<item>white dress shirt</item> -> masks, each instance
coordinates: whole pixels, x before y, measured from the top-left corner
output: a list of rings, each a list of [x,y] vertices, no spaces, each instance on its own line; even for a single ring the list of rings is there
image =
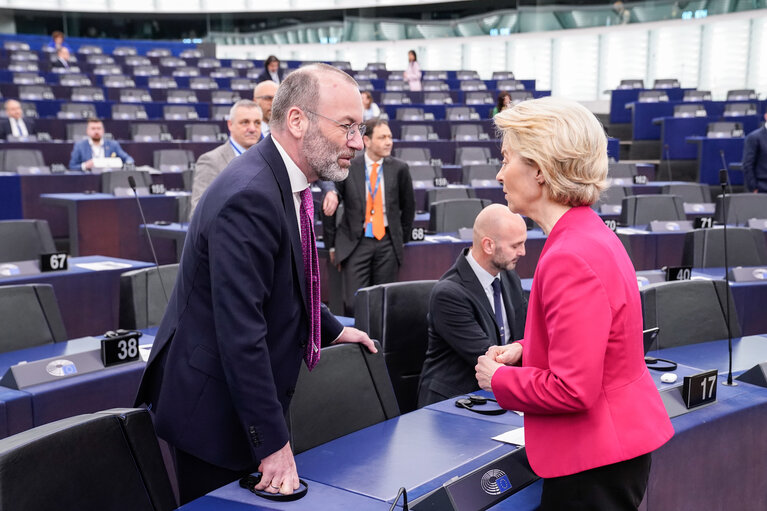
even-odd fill
[[[466,257],[468,262],[478,279],[484,291],[494,313],[495,313],[494,298],[494,292],[492,286],[492,282],[497,279],[500,279],[500,273],[497,277],[492,275],[479,265],[479,264],[473,257],[471,250],[469,250]],[[502,307],[503,325],[505,335],[503,341],[504,344],[508,343],[510,339],[510,332],[507,315],[504,307]]]

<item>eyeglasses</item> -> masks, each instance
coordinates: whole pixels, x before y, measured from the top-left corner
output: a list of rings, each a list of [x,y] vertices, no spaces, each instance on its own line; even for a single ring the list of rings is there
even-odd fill
[[[306,112],[312,114],[330,121],[345,129],[346,129],[346,135],[347,141],[353,139],[355,134],[359,132],[360,136],[363,137],[366,131],[367,126],[363,124],[354,123],[350,124],[346,124],[325,116],[312,111],[306,110]]]

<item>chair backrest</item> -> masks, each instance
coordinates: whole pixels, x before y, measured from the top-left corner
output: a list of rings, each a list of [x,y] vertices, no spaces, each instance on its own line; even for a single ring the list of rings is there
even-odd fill
[[[114,104],[112,107],[112,115],[113,119],[130,120],[143,119],[147,119],[147,114],[143,104]]]
[[[676,183],[672,184],[664,185],[662,189],[662,194],[667,195],[676,195],[682,198],[683,203],[708,203],[712,202],[709,186],[699,183]]]
[[[385,362],[401,412],[405,413],[416,409],[417,403],[418,384],[428,344],[428,324],[427,320],[429,297],[436,280],[384,284],[360,289],[355,296],[355,326],[368,333],[370,337],[380,341]]]
[[[521,81],[513,79],[506,79],[504,80],[499,80],[497,84],[497,89],[505,91],[512,91],[523,90],[525,89],[524,85]]]
[[[116,409],[67,418],[28,430],[0,440],[0,508],[4,511],[16,511],[38,509],[108,509],[114,511],[169,511],[175,508],[175,500],[149,414],[146,410],[128,409]],[[69,452],[62,464],[62,452]]]
[[[467,120],[471,118],[472,114],[476,114],[476,110],[472,107],[464,106],[459,106],[455,107],[446,107],[446,114],[447,120]]]
[[[0,352],[7,352],[67,340],[67,334],[52,286],[48,284],[26,284],[18,285],[0,286],[0,323],[3,327],[0,331]]]
[[[738,122],[728,122],[712,122],[708,124],[706,136],[710,138],[730,138],[743,136],[744,132],[742,123]]]
[[[460,90],[465,91],[483,91],[487,90],[487,86],[483,81],[479,80],[465,80],[460,82]]]
[[[707,113],[704,105],[700,104],[680,104],[674,106],[673,116],[678,118],[695,117],[705,117]]]
[[[135,170],[117,170],[119,171],[105,172],[101,174],[101,189],[102,193],[112,194],[119,196],[134,195],[129,184],[128,178],[132,176],[136,183],[137,194],[147,194],[152,182],[151,175],[147,172]]]
[[[712,96],[711,91],[701,90],[686,90],[684,92],[683,101],[704,101],[711,100]]]
[[[622,205],[623,199],[626,195],[626,189],[622,186],[610,186],[610,187],[601,192],[598,201],[594,205],[594,210],[599,210],[602,205]]]
[[[472,188],[464,187],[448,187],[444,188],[435,188],[427,190],[426,199],[426,205],[428,210],[432,203],[440,201],[458,199],[468,199],[476,197],[474,190]]]
[[[483,131],[482,126],[475,124],[457,124],[452,126],[451,125],[452,137],[455,140],[469,140],[474,141],[479,140],[480,136]]]
[[[727,100],[730,101],[745,100],[756,99],[757,97],[756,91],[753,89],[742,89],[738,90],[729,90],[727,93]]]
[[[153,167],[158,170],[165,172],[169,171],[176,172],[187,170],[190,164],[195,161],[192,151],[181,149],[160,149],[153,152]]]
[[[160,141],[164,133],[167,133],[167,129],[164,125],[156,123],[131,123],[132,140],[137,141]]]
[[[662,282],[645,286],[639,290],[642,302],[644,329],[659,327],[657,339],[653,345],[645,347],[645,351],[652,349],[661,349],[727,338],[728,334],[725,310],[727,306],[725,300],[729,298],[732,334],[735,338],[741,336],[741,332],[736,310],[730,291],[723,280],[687,280]]]
[[[203,142],[212,141],[216,141],[220,132],[219,124],[191,124],[185,126],[186,135],[186,139],[190,141],[198,141]]]
[[[388,372],[381,344],[375,343],[379,353],[373,354],[359,344],[341,344],[322,348],[319,363],[311,372],[302,364],[293,398],[288,413],[293,452],[297,454],[340,437],[399,415],[399,408]]]
[[[431,159],[431,153],[429,148],[415,147],[400,147],[394,149],[395,155],[397,158],[405,161],[411,165],[425,165],[430,163]]]
[[[41,150],[37,149],[7,149],[0,151],[0,171],[9,172],[18,172],[19,167],[43,167],[45,164]]]
[[[725,201],[721,195],[717,196],[715,203],[715,220],[719,223],[723,223],[725,219],[725,210],[727,223],[737,225],[745,225],[751,218],[763,219],[767,218],[767,195],[750,193],[740,193],[738,194],[728,194]]]
[[[619,84],[618,89],[644,89],[644,84],[643,80],[639,79],[622,79]]]
[[[459,80],[468,80],[479,79],[479,73],[475,70],[457,70],[456,73],[456,78]]]
[[[381,104],[401,104],[409,102],[403,92],[383,92],[381,95]]]
[[[178,274],[178,263],[156,267],[146,268],[123,273],[120,278],[119,328],[128,329],[143,329],[159,325],[167,307],[167,302],[163,289],[163,284],[168,295],[172,290]]]
[[[668,94],[662,90],[647,90],[643,91],[640,91],[638,95],[638,102],[668,102],[669,100]]]
[[[465,105],[490,104],[494,103],[492,95],[487,91],[466,91],[465,94]]]
[[[430,213],[429,228],[430,232],[456,232],[461,228],[472,228],[476,217],[482,209],[488,205],[491,201],[482,199],[454,199],[435,202],[431,204],[429,209]]]
[[[613,163],[608,163],[608,178],[628,178],[630,179],[637,175],[637,165],[634,163],[617,162]]]
[[[410,165],[409,170],[414,187],[432,187],[434,184],[434,179],[437,177],[442,177],[442,171],[440,165]]]
[[[680,197],[672,195],[630,195],[622,199],[622,208],[620,218],[620,224],[632,226],[648,224],[653,221],[677,221],[686,220],[683,203]]]
[[[401,138],[404,140],[425,140],[429,139],[429,135],[433,132],[431,125],[406,125],[401,127]]]
[[[422,108],[398,108],[396,112],[396,120],[417,120],[422,121],[424,118],[424,112]]]
[[[679,88],[680,86],[679,80],[674,78],[675,79],[655,79],[653,89]]]
[[[724,229],[715,228],[713,229],[699,229],[685,234],[682,264],[697,268],[724,267]],[[757,266],[767,264],[767,246],[763,231],[756,229],[727,227],[728,264],[730,267],[741,266]]]
[[[495,164],[486,164],[472,164],[463,166],[462,173],[463,184],[472,185],[472,186],[480,182],[484,183],[490,181],[497,184],[496,177],[499,171],[499,165]]]
[[[178,120],[197,119],[198,115],[197,111],[193,105],[165,105],[163,108],[163,118],[167,120]]]
[[[87,130],[87,122],[68,122],[66,126],[67,139],[71,141],[78,141],[87,138],[86,128]]]
[[[756,115],[758,111],[758,106],[754,103],[748,103],[739,102],[735,103],[731,103],[725,104],[723,115],[723,117],[736,117],[750,115]]]
[[[71,98],[72,101],[104,101],[104,93],[102,87],[76,87],[72,89]]]
[[[57,252],[47,220],[9,220],[0,222],[0,259],[0,263],[7,262],[29,260],[38,260],[41,254]]]
[[[467,147],[460,147],[456,148],[455,163],[459,165],[468,165],[483,164],[487,163],[491,156],[490,149],[486,147],[480,147],[471,146]]]

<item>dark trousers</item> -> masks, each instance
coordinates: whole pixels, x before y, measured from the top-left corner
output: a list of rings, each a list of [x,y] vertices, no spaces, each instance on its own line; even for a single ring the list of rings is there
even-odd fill
[[[359,288],[396,281],[399,267],[388,227],[385,236],[380,240],[363,236],[355,249],[344,262],[342,268],[342,277],[344,293],[344,301],[345,315],[354,317],[354,295]]]
[[[540,511],[636,511],[646,493],[651,463],[650,453],[632,459],[562,477],[544,479]]]
[[[174,448],[174,457],[178,487],[180,505],[185,504],[233,481],[237,480],[251,472],[251,471],[234,471],[210,464],[190,454]],[[257,471],[254,467],[252,471]]]

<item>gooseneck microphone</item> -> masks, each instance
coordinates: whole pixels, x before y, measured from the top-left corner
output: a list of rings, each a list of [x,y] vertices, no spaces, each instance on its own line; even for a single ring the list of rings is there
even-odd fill
[[[141,203],[140,202],[137,192],[135,180],[133,176],[128,176],[128,183],[134,194],[142,220],[153,258],[162,290],[166,301],[166,306],[169,302],[169,300],[167,291],[163,281],[159,263],[147,224]]]
[[[729,179],[728,167],[726,163],[724,151],[725,150],[721,149],[719,151],[723,171],[720,171],[720,183],[723,187],[723,191],[726,184],[731,194],[732,193],[731,186]],[[724,183],[722,183],[722,172],[724,172]]]
[[[671,168],[670,159],[670,151],[669,144],[665,144],[664,147],[666,159],[667,172],[669,181],[673,181]]]
[[[726,191],[728,183],[728,172],[726,167],[720,170],[719,178],[722,189],[723,231],[724,235],[724,259],[725,281],[726,322],[728,334],[728,343],[729,363],[727,380],[724,384],[730,386],[734,386],[738,383],[733,381],[732,368],[733,359],[732,350],[732,336],[730,310],[730,286],[729,277],[728,254],[727,227],[727,202]]]

